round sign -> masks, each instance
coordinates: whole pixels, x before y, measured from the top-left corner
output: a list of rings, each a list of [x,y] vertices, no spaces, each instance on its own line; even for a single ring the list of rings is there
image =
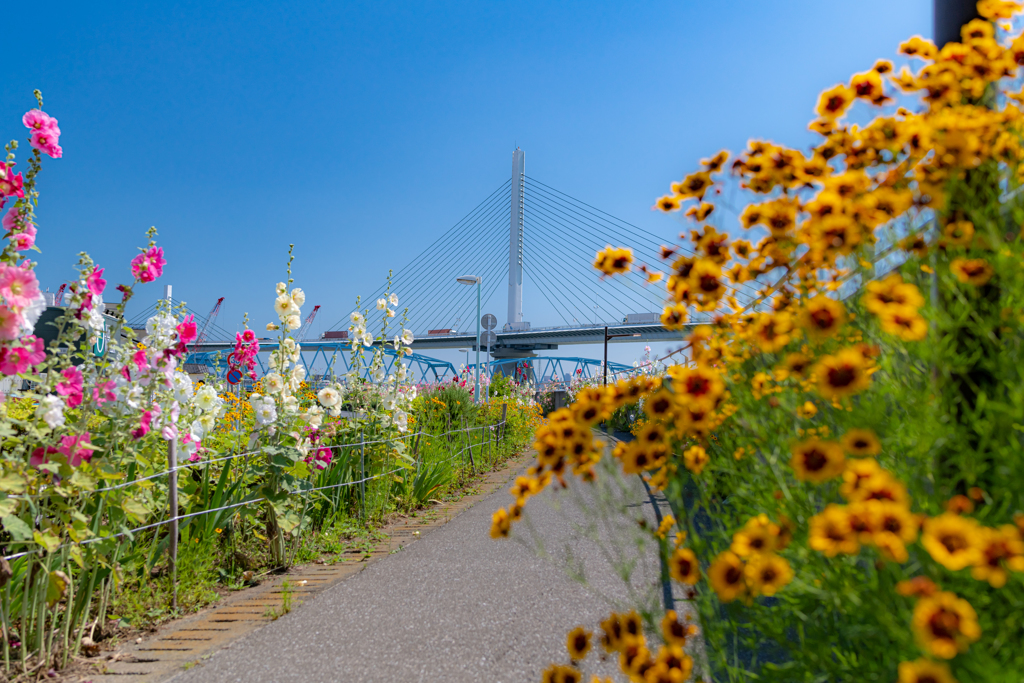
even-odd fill
[[[497,322],[496,317],[492,314],[489,313],[484,315],[481,319],[481,324],[484,330],[492,330],[496,328]]]
[[[496,343],[497,339],[496,334],[492,331],[489,330],[481,333],[481,345],[485,347],[493,347]]]
[[[237,368],[233,368],[228,371],[226,375],[226,379],[229,384],[234,385],[238,384],[242,379],[242,372]]]

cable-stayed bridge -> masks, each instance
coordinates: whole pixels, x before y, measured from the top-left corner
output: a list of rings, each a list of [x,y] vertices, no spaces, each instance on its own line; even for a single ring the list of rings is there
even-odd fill
[[[592,266],[596,252],[608,245],[632,247],[635,261],[659,270],[663,238],[560,191],[526,173],[524,150],[513,151],[512,176],[382,285],[359,300],[369,333],[380,331],[385,312],[377,308],[376,301],[395,293],[399,298],[398,317],[391,320],[390,330],[405,311],[408,317],[407,327],[415,333],[413,365],[421,379],[441,381],[456,373],[453,365],[422,354],[437,349],[477,348],[477,287],[483,311],[497,313],[498,327],[490,344],[481,345],[504,368],[511,359],[523,359],[516,367],[521,375],[525,362],[534,381],[564,380],[568,374],[590,375],[603,362],[576,357],[576,367],[567,372],[561,363],[536,353],[576,344],[625,343],[680,340],[680,332],[665,329],[659,321],[664,302],[664,287],[649,286],[643,274],[635,271],[604,279]],[[345,316],[315,340],[303,340],[304,357],[309,375],[343,374],[347,368],[328,359],[348,354],[350,318]],[[227,353],[230,337],[201,344],[188,362],[215,365],[215,353]],[[530,309],[524,306],[524,288],[533,302],[543,299],[556,318],[545,325],[530,324]],[[455,279],[469,274],[480,278],[480,285],[462,286]],[[693,252],[673,243],[672,248],[683,254]],[[611,371],[623,371],[626,366],[608,364]],[[690,324],[704,322],[699,314]],[[306,362],[306,353],[317,357]],[[218,339],[216,328],[209,338]]]

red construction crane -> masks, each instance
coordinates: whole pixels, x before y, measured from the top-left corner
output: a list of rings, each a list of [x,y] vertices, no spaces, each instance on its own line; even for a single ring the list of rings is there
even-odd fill
[[[207,332],[210,326],[216,318],[218,316],[224,297],[220,297],[203,323],[192,348],[192,352],[196,351],[198,346],[206,341]]]
[[[316,305],[310,314],[307,318],[297,334],[296,339],[300,342],[305,339],[305,335],[310,327],[321,305]]]
[[[54,306],[63,306],[63,297],[66,286],[67,288],[67,283],[62,283],[59,288],[55,296],[54,301]]]

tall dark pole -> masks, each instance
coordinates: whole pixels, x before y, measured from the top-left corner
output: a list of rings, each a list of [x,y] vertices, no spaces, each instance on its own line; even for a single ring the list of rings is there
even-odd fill
[[[961,27],[974,19],[979,18],[975,0],[933,0],[934,21],[933,25],[935,45],[940,49],[949,42],[961,42]]]

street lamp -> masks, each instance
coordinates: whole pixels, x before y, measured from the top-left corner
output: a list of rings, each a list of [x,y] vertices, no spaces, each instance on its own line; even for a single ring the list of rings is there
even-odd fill
[[[466,355],[465,367],[468,369],[469,351],[469,349],[458,349],[459,354],[460,353],[465,353]]]
[[[611,339],[621,337],[640,337],[641,333],[611,334],[608,333],[608,326],[604,326],[604,355],[603,378],[603,382],[604,386],[607,386],[608,363],[608,341]]]
[[[476,337],[476,341],[475,386],[475,402],[480,403],[480,342],[481,308],[481,287],[482,277],[471,275],[465,275],[457,278],[457,283],[465,285],[476,285],[477,289]]]

